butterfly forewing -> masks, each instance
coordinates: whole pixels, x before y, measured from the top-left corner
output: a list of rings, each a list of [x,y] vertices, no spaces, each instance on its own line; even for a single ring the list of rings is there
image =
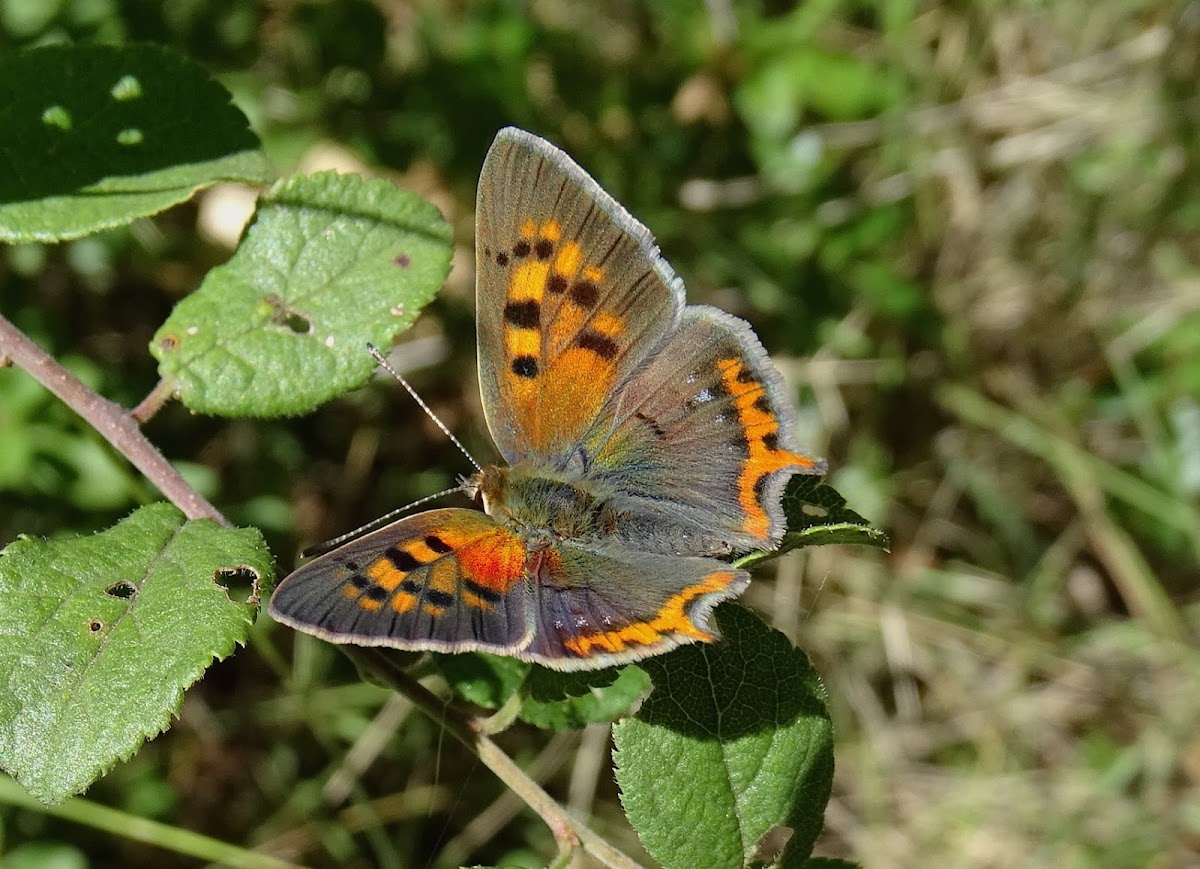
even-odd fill
[[[510,654],[528,644],[532,627],[531,590],[525,579],[525,545],[517,535],[476,510],[442,509],[407,517],[303,565],[281,583],[272,596],[269,612],[277,620],[331,641],[412,649],[454,651],[468,648]]]
[[[511,463],[529,457],[560,465],[571,453],[583,432],[593,424],[608,395],[637,368],[674,325],[683,306],[683,288],[655,247],[650,234],[561,151],[537,137],[518,129],[501,130],[485,160],[477,200],[477,299],[479,371],[483,404],[489,428],[503,456]]]

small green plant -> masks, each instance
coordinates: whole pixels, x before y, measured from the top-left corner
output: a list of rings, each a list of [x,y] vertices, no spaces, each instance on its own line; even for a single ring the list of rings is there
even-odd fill
[[[259,199],[257,213],[234,255],[179,304],[148,347],[159,363],[160,385],[133,411],[101,398],[0,314],[0,360],[26,370],[108,439],[165,497],[94,536],[51,540],[20,538],[0,553],[0,764],[37,800],[49,806],[67,801],[168,726],[190,684],[246,640],[273,579],[273,560],[257,529],[236,529],[172,467],[140,429],[173,396],[194,412],[230,418],[298,416],[365,382],[374,368],[366,344],[389,345],[432,299],[450,269],[451,231],[433,205],[384,181],[325,173],[279,179]],[[626,814],[650,854],[664,866],[817,865],[809,857],[830,792],[833,764],[831,727],[820,680],[801,651],[741,606],[725,605],[715,615],[724,640],[714,646],[693,646],[615,670],[568,675],[481,653],[436,657],[432,664],[449,690],[441,697],[416,679],[428,658],[346,647],[365,677],[400,693],[467,748],[547,822],[559,849],[558,866],[579,846],[610,867],[637,865],[604,837],[568,814],[491,737],[518,719],[547,732],[616,720],[614,762]],[[217,182],[267,183],[273,174],[244,118],[221,87],[194,63],[155,46],[40,48],[0,60],[0,154],[9,170],[0,175],[0,240],[12,243],[62,241],[150,216]],[[809,477],[796,477],[784,497],[790,529],[780,550],[746,555],[740,564],[752,565],[793,548],[833,543],[886,546],[886,537],[848,509],[838,493]],[[168,847],[233,865],[280,865],[277,860],[201,838],[149,837]],[[115,827],[90,806],[70,816],[109,829]],[[18,791],[4,786],[0,799],[29,804]]]

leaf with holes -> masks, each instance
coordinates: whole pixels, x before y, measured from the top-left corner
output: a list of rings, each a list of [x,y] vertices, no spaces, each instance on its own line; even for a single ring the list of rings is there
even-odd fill
[[[225,180],[264,184],[273,174],[244,115],[230,101],[230,94],[195,62],[158,46],[77,44],[45,46],[0,57],[0,188],[0,240],[9,242],[50,241],[73,238],[150,215],[190,198],[199,189]]]
[[[785,866],[802,866],[820,830],[831,788],[833,764],[831,723],[825,707],[823,686],[802,652],[744,608],[726,603],[714,615],[723,640],[710,645],[693,645],[638,663],[649,673],[655,688],[636,715],[614,726],[614,760],[625,812],[650,853],[665,867],[737,867],[766,860]]]
[[[787,519],[787,530],[778,548],[749,553],[736,561],[737,566],[747,568],[798,548],[819,545],[844,544],[868,545],[887,550],[890,545],[889,537],[847,506],[845,499],[832,487],[821,482],[819,477],[796,474],[788,482],[781,502]]]
[[[54,803],[82,790],[119,761],[132,755],[144,741],[165,729],[181,704],[183,691],[214,661],[228,656],[245,639],[257,613],[259,591],[272,580],[272,561],[257,530],[222,528],[207,520],[187,521],[170,505],[158,504],[142,508],[110,529],[88,537],[47,541],[22,537],[0,552],[0,765],[40,801]],[[248,599],[237,593],[224,586],[248,586]]]
[[[450,228],[432,204],[383,180],[325,173],[295,177],[278,182],[260,201],[255,220],[232,259],[209,274],[200,289],[179,303],[150,344],[163,376],[175,380],[182,401],[193,411],[230,416],[298,415],[366,381],[376,365],[364,348],[368,342],[387,348],[396,334],[411,326],[421,308],[431,300],[448,272],[452,246]]]

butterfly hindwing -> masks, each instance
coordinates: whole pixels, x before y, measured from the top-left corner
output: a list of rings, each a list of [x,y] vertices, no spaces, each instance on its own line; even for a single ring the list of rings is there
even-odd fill
[[[331,641],[419,650],[454,651],[470,649],[509,654],[527,645],[533,628],[532,591],[526,581],[526,548],[520,537],[481,512],[464,509],[440,509],[409,516],[306,563],[281,582],[271,598],[270,612],[276,620]]]
[[[714,641],[719,637],[708,621],[712,609],[722,601],[740,595],[750,580],[746,573],[714,559],[659,555],[638,551],[614,542],[582,544],[564,540],[533,555],[530,564],[537,595],[535,629],[531,643],[518,657],[559,670],[594,669],[622,664],[660,654],[685,643]]]
[[[533,134],[510,128],[499,132],[482,169],[477,202],[477,300],[479,373],[484,410],[491,433],[502,455],[512,464],[527,457],[560,465],[596,418],[609,394],[640,365],[677,322],[684,301],[682,284],[658,253],[650,233],[561,151]]]
[[[791,413],[781,379],[747,324],[712,307],[688,306],[677,329],[661,349],[609,402],[581,447],[587,454],[588,474],[622,491],[630,531],[661,551],[678,551],[681,538],[690,542],[686,551],[710,554],[769,547],[778,541],[785,524],[779,502],[787,478],[794,473],[822,473],[824,464],[796,451],[792,440]]]

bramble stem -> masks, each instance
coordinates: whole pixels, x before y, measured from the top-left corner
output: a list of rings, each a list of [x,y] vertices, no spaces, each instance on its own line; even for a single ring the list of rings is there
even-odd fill
[[[133,416],[123,407],[95,393],[9,321],[0,314],[0,357],[6,357],[26,371],[91,425],[190,519],[210,519],[226,527],[231,523],[190,485],[143,434]]]
[[[585,850],[610,869],[640,869],[639,865],[583,823],[573,817],[486,735],[489,719],[473,717],[447,703],[386,658],[386,650],[342,645],[341,650],[361,668],[386,681],[391,688],[403,694],[418,708],[479,757],[482,763],[533,809],[550,828],[562,851],[567,851],[582,845]]]

